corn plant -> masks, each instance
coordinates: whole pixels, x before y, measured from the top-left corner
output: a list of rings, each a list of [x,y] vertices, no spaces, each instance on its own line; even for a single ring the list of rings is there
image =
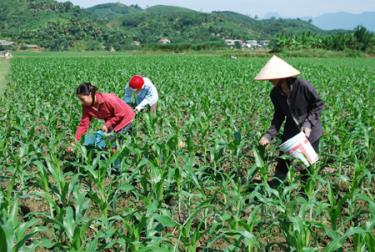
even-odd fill
[[[375,110],[374,59],[329,59],[291,58],[287,60],[302,72],[302,77],[312,82],[325,102],[325,108],[321,117],[324,133],[320,147],[320,161],[308,169],[308,178],[304,183],[293,162],[286,180],[277,188],[272,188],[268,182],[273,178],[280,141],[279,137],[266,149],[258,146],[259,139],[269,126],[273,111],[269,95],[271,84],[252,81],[257,72],[267,60],[263,58],[240,58],[234,62],[225,57],[202,55],[111,55],[90,57],[59,53],[47,58],[43,53],[32,57],[16,57],[12,59],[9,84],[0,98],[2,106],[0,113],[0,251],[32,251],[40,249],[59,251],[265,251],[277,250],[296,251],[374,251],[374,210]],[[90,81],[96,84],[101,92],[113,92],[122,98],[126,81],[134,74],[142,74],[150,78],[158,88],[160,98],[157,114],[139,113],[133,123],[133,132],[114,143],[118,151],[92,149],[77,143],[74,154],[66,153],[81,115],[81,107],[73,92],[80,82]],[[90,130],[94,132],[102,127],[102,122],[93,119]]]

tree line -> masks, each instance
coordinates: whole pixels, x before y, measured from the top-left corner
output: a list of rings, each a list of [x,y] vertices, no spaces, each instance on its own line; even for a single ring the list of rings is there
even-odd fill
[[[347,32],[335,32],[328,35],[322,35],[310,33],[304,33],[300,35],[286,34],[281,34],[274,37],[271,41],[270,45],[272,52],[281,52],[284,50],[291,50],[314,49],[323,49],[337,51],[351,50],[358,51],[366,53],[375,53],[375,35],[364,27],[362,26],[357,26],[353,31]]]

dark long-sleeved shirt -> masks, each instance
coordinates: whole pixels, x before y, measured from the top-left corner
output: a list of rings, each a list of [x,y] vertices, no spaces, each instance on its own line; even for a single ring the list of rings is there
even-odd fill
[[[312,129],[309,140],[312,144],[321,137],[323,133],[323,130],[320,121],[320,116],[322,109],[323,111],[324,104],[313,86],[308,81],[295,78],[290,78],[287,80],[290,92],[288,96],[284,95],[280,87],[274,87],[271,92],[270,97],[275,109],[271,125],[267,133],[268,139],[273,139],[277,134],[285,120],[286,120],[282,140],[285,141],[299,133],[302,127],[307,127]]]

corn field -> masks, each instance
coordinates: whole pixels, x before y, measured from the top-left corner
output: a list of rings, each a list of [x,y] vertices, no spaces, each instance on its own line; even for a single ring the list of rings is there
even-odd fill
[[[269,96],[271,84],[252,80],[267,59],[257,58],[242,58],[235,60],[217,56],[172,55],[146,56],[69,56],[45,57],[41,55],[36,57],[15,57],[11,63],[10,81],[1,98],[0,121],[0,251],[359,251],[375,251],[375,59],[317,59],[295,58],[286,59],[303,73],[303,77],[313,83],[326,105],[321,118],[324,130],[320,148],[320,161],[309,170],[310,176],[305,186],[301,185],[299,173],[291,168],[286,183],[277,189],[271,189],[267,182],[272,176],[278,154],[279,139],[265,150],[258,146],[259,139],[269,126],[274,111]],[[157,114],[142,113],[137,115],[132,134],[128,135],[117,152],[88,149],[78,143],[74,156],[64,151],[70,143],[81,116],[81,106],[75,95],[75,87],[82,82],[90,81],[96,84],[101,92],[114,92],[122,98],[126,81],[134,74],[142,74],[150,78],[159,89],[160,100]],[[121,172],[114,174],[111,169],[116,159],[121,159]],[[99,129],[102,123],[95,120],[90,129]]]

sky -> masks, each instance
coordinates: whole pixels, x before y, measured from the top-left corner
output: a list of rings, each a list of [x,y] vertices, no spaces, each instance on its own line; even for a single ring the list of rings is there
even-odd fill
[[[74,4],[83,7],[90,7],[98,4],[112,2],[120,2],[127,5],[136,4],[144,8],[148,6],[159,5],[169,5],[185,7],[200,11],[209,12],[217,10],[226,10],[233,11],[252,16],[256,15],[261,18],[270,15],[270,13],[277,13],[283,17],[313,17],[328,13],[340,12],[361,13],[367,11],[375,11],[375,0],[229,0],[231,1],[223,0],[219,1],[211,0],[117,0],[69,0]],[[62,2],[65,0],[60,0],[58,1]]]

